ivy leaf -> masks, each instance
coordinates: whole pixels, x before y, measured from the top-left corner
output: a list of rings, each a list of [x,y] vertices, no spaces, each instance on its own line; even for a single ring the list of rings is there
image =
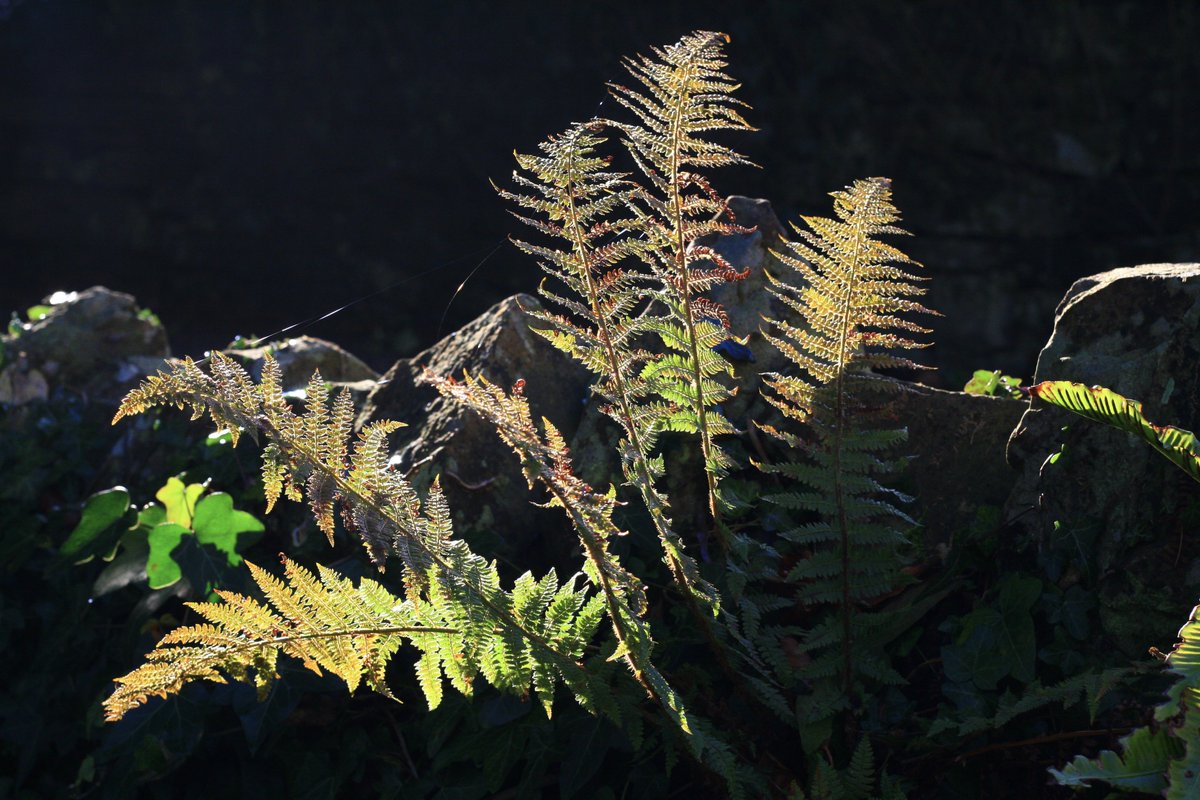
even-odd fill
[[[58,551],[62,556],[80,563],[88,561],[98,555],[108,555],[112,553],[121,538],[122,530],[116,523],[124,517],[130,506],[130,497],[127,490],[118,486],[92,495],[86,501],[78,524]]]
[[[218,492],[203,498],[196,507],[193,522],[197,544],[209,545],[226,555],[228,566],[236,568],[243,560],[237,551],[239,534],[256,534],[264,531],[264,525],[252,515],[244,511],[234,510],[232,496],[223,492]]]
[[[183,538],[172,554],[171,559],[182,575],[201,596],[208,596],[215,588],[237,590],[238,576],[230,567],[228,554],[200,541],[197,536],[188,536]],[[233,556],[241,563],[241,557],[234,552]],[[209,601],[216,601],[217,597],[209,597]]]
[[[1033,680],[1036,655],[1036,634],[1031,610],[1042,592],[1042,583],[1038,579],[1013,574],[1002,581],[995,607],[987,606],[976,609],[962,619],[962,630],[955,645],[943,648],[943,657],[948,679],[962,683],[969,681],[982,690],[993,690],[999,680],[1009,675],[1025,683]]]
[[[165,522],[155,526],[148,534],[149,551],[146,560],[146,573],[150,589],[161,589],[176,583],[182,576],[181,567],[170,554],[179,545],[185,535],[191,534],[190,530],[174,522]]]
[[[149,549],[147,542],[147,530],[140,526],[122,535],[120,542],[120,553],[98,575],[92,587],[92,596],[98,597],[114,592],[134,583],[139,583],[146,579],[146,568]]]
[[[201,484],[193,484],[185,485],[178,477],[171,477],[167,482],[155,495],[165,508],[167,521],[181,526],[185,528],[191,528],[197,500],[206,488]]]

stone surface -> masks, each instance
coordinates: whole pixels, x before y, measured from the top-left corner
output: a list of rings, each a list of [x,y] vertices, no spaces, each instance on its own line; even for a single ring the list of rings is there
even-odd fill
[[[894,412],[897,422],[908,429],[908,440],[897,452],[914,454],[896,483],[917,499],[908,510],[923,526],[923,544],[933,548],[949,544],[969,530],[998,527],[1000,510],[1011,490],[1017,474],[1003,461],[1006,441],[1028,404],[1024,401],[947,391],[902,381],[904,389],[889,400],[889,411]]]
[[[537,508],[530,503],[547,499],[528,490],[516,457],[499,439],[490,423],[415,381],[425,367],[440,375],[480,374],[505,388],[522,378],[535,416],[546,416],[569,438],[578,426],[591,377],[583,368],[532,331],[523,309],[540,307],[535,297],[519,295],[506,299],[469,324],[413,358],[400,360],[385,374],[357,420],[360,426],[376,419],[394,419],[409,425],[393,435],[393,461],[398,469],[411,473],[419,486],[440,475],[459,532],[476,537],[496,537],[491,543],[502,556],[519,552],[549,562],[576,549],[576,541],[561,510]]]
[[[43,318],[23,324],[18,333],[0,337],[5,355],[4,369],[0,374],[0,402],[15,404],[45,398],[58,389],[77,393],[100,402],[115,402],[144,376],[152,373],[170,353],[165,330],[157,318],[140,308],[132,296],[97,286],[81,292],[58,292],[42,301],[51,309]]]
[[[1051,577],[1061,581],[1096,581],[1100,587],[1102,623],[1129,653],[1144,653],[1146,645],[1166,643],[1195,600],[1196,586],[1185,577],[1200,572],[1200,486],[1132,436],[1082,419],[1055,407],[1029,408],[1010,438],[1007,460],[1022,472],[1006,507],[1006,514],[1036,545]],[[1034,380],[1067,380],[1106,387],[1142,403],[1148,420],[1194,430],[1200,426],[1200,264],[1156,264],[1114,270],[1076,281],[1058,306],[1053,332],[1039,358]],[[1062,447],[1062,456],[1052,464],[1046,459]]]
[[[361,360],[335,343],[309,336],[302,336],[255,348],[225,350],[225,354],[240,362],[251,374],[255,381],[260,380],[264,354],[269,351],[280,365],[284,392],[298,390],[306,386],[314,371],[319,371],[323,379],[337,387],[348,387],[357,402],[363,400],[374,387],[379,375]]]

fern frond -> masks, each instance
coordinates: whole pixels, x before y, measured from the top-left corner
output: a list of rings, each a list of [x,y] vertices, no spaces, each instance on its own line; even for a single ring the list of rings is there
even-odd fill
[[[1061,770],[1051,769],[1051,773],[1060,785],[1086,787],[1093,781],[1107,783],[1119,789],[1159,794],[1171,800],[1182,800],[1195,797],[1200,790],[1200,604],[1192,609],[1188,620],[1178,632],[1179,640],[1165,656],[1155,648],[1150,649],[1177,678],[1167,693],[1167,699],[1154,710],[1155,724],[1135,729],[1120,741],[1122,752],[1102,751],[1097,759],[1091,760],[1079,755]]]
[[[611,518],[616,505],[615,492],[599,493],[574,474],[567,446],[560,433],[548,420],[541,420],[545,433],[539,432],[532,419],[527,401],[519,388],[510,393],[480,377],[465,375],[463,381],[438,377],[427,371],[420,378],[445,396],[455,399],[490,421],[521,460],[522,469],[531,486],[540,482],[552,495],[551,505],[564,509],[579,537],[584,556],[584,573],[602,592],[618,646],[611,659],[623,658],[635,678],[685,732],[689,730],[687,714],[678,695],[649,659],[653,645],[649,624],[645,621],[646,599],[642,582],[624,568],[608,548],[612,538],[624,535]]]
[[[262,695],[274,680],[276,659],[280,653],[299,659],[316,674],[327,671],[341,678],[352,692],[364,680],[372,689],[391,696],[384,681],[384,666],[406,639],[425,651],[432,636],[457,634],[454,628],[423,625],[409,601],[401,601],[365,578],[358,587],[322,566],[319,578],[291,561],[284,558],[285,577],[282,581],[247,561],[251,574],[265,595],[268,605],[232,592],[216,590],[223,602],[188,603],[189,607],[208,622],[169,631],[147,657],[147,663],[117,680],[118,688],[104,703],[107,720],[116,721],[152,696],[165,697],[180,690],[187,682],[204,679],[224,684],[227,677],[253,683]]]
[[[584,573],[599,590],[617,644],[608,661],[622,660],[649,697],[657,703],[676,729],[685,736],[690,753],[724,777],[733,797],[744,796],[743,778],[730,747],[702,721],[689,713],[681,697],[652,661],[653,638],[646,618],[646,594],[640,581],[623,567],[607,546],[613,538],[624,535],[611,518],[617,502],[614,491],[600,493],[575,475],[565,441],[550,421],[542,419],[542,433],[534,423],[520,382],[510,393],[480,377],[465,375],[463,381],[440,377],[426,371],[420,379],[447,397],[453,398],[492,422],[500,436],[517,455],[530,486],[539,483],[551,493],[550,505],[562,508],[576,530],[584,557]]]
[[[1170,426],[1157,425],[1144,418],[1142,404],[1103,387],[1090,387],[1067,381],[1046,381],[1030,387],[1030,395],[1094,421],[1100,422],[1130,433],[1147,442],[1158,452],[1195,480],[1200,481],[1200,441],[1193,432]]]
[[[739,112],[746,104],[732,97],[738,86],[725,72],[723,48],[729,37],[722,33],[694,32],[673,45],[653,50],[653,56],[626,60],[625,66],[640,88],[609,84],[612,96],[638,119],[637,123],[613,123],[647,183],[635,193],[631,207],[636,216],[632,224],[643,246],[634,251],[654,280],[667,313],[667,323],[654,326],[665,347],[675,355],[669,366],[649,363],[641,376],[652,392],[677,409],[661,423],[666,429],[693,432],[699,437],[707,477],[709,506],[723,550],[729,547],[729,533],[721,523],[723,505],[717,485],[734,463],[713,439],[734,430],[717,409],[732,393],[716,376],[731,375],[733,369],[710,349],[725,338],[726,317],[718,304],[702,297],[703,292],[722,282],[743,279],[747,273],[739,273],[712,248],[693,244],[701,236],[748,231],[735,225],[727,205],[701,172],[707,169],[750,162],[734,150],[709,138],[714,130],[753,131]]]
[[[269,440],[263,452],[264,489],[270,506],[281,496],[308,501],[321,528],[331,536],[335,508],[350,529],[357,531],[380,570],[389,554],[399,558],[405,599],[396,609],[408,609],[412,624],[442,632],[412,640],[423,653],[417,663],[418,678],[431,705],[440,701],[439,671],[460,693],[469,694],[478,675],[502,690],[524,695],[534,690],[548,708],[556,683],[563,680],[586,707],[612,709],[609,688],[594,680],[579,662],[601,619],[584,590],[574,591],[574,581],[561,588],[558,606],[539,599],[556,593],[557,579],[550,575],[536,582],[536,597],[529,596],[531,576],[524,576],[511,592],[503,590],[495,564],[472,552],[465,542],[455,539],[444,497],[436,481],[424,498],[388,465],[387,437],[400,423],[379,421],[365,427],[351,443],[352,403],[344,392],[330,402],[326,385],[317,374],[308,385],[305,413],[297,415],[281,395],[278,365],[267,355],[261,384],[255,385],[239,364],[215,352],[207,374],[192,360],[178,362],[130,393],[120,407],[117,418],[156,406],[185,404],[198,417],[206,413],[221,427],[251,431]],[[357,607],[345,602],[349,590],[323,571],[320,585],[293,569],[285,586],[264,573],[254,573],[270,602],[295,624],[310,630],[361,630],[366,624]],[[246,677],[248,664],[222,660],[222,649],[206,653],[155,651],[135,683],[142,695],[176,691],[189,680],[217,676]],[[363,673],[371,687],[383,692],[382,665],[394,651],[379,646],[360,662],[370,673],[354,672],[354,638],[329,638],[292,652],[309,664],[338,674],[353,688]],[[204,611],[233,622],[259,608],[251,600],[229,597]],[[374,583],[365,582],[366,591],[385,606],[394,599]]]
[[[851,691],[856,673],[887,683],[898,678],[871,650],[869,634],[856,613],[859,602],[890,592],[898,582],[902,529],[915,523],[894,504],[909,499],[880,483],[878,476],[900,466],[880,454],[906,438],[906,431],[876,427],[869,402],[871,368],[917,365],[894,352],[925,346],[907,336],[928,331],[894,314],[901,312],[932,313],[911,298],[923,294],[919,279],[893,264],[916,264],[899,250],[876,239],[881,234],[901,234],[887,179],[858,180],[844,191],[834,193],[836,219],[805,217],[798,241],[776,256],[796,274],[791,282],[770,276],[772,293],[798,314],[799,325],[775,320],[764,334],[795,366],[795,375],[767,374],[767,399],[788,419],[804,424],[806,436],[765,426],[761,429],[800,451],[802,459],[758,467],[800,486],[764,498],[780,507],[817,513],[819,519],[782,533],[803,556],[787,577],[799,586],[799,599],[809,607],[827,607],[832,614],[805,633],[801,647],[814,661],[807,673],[838,674],[844,694]]]
[[[540,259],[543,270],[567,288],[574,297],[564,297],[541,285],[539,294],[567,311],[570,316],[542,311],[530,312],[549,327],[537,330],[556,347],[584,363],[598,378],[592,390],[602,401],[601,408],[621,427],[624,437],[618,447],[626,480],[637,488],[656,528],[665,560],[677,584],[716,613],[720,603],[716,590],[704,579],[671,524],[669,501],[654,485],[661,472],[654,464],[652,450],[661,417],[638,405],[651,392],[640,366],[655,359],[636,344],[656,315],[645,306],[644,278],[621,265],[641,243],[616,233],[631,226],[617,215],[627,213],[636,187],[622,174],[608,170],[609,159],[596,154],[605,139],[599,135],[603,123],[577,124],[540,145],[541,155],[516,155],[521,172],[514,173],[513,182],[531,194],[498,190],[501,196],[537,216],[517,218],[561,243],[556,247],[516,241],[518,247]]]

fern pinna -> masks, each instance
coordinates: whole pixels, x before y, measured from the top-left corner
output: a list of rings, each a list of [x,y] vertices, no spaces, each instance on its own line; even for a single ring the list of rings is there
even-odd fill
[[[914,524],[893,502],[908,499],[882,485],[876,477],[899,467],[883,453],[906,438],[905,430],[890,429],[872,422],[870,391],[895,386],[891,381],[873,373],[871,368],[915,368],[919,366],[896,352],[926,346],[909,337],[929,331],[899,315],[907,312],[932,313],[913,298],[925,293],[917,278],[895,264],[916,264],[899,250],[876,239],[879,235],[905,233],[893,225],[899,218],[887,179],[861,180],[834,195],[836,219],[803,217],[807,229],[796,227],[800,239],[776,255],[798,280],[772,279],[772,292],[798,315],[799,325],[777,320],[764,335],[797,367],[796,375],[766,375],[767,399],[787,418],[803,424],[805,436],[766,425],[763,430],[795,447],[800,459],[761,466],[764,471],[789,479],[799,486],[764,498],[785,508],[818,516],[781,534],[799,559],[786,578],[798,585],[798,600],[809,608],[828,608],[832,612],[807,629],[799,646],[811,661],[804,671],[805,679],[834,678],[825,698],[836,706],[848,702],[858,673],[883,682],[898,682],[900,678],[872,649],[871,627],[881,621],[856,613],[859,603],[889,593],[897,583],[904,527]]]
[[[727,204],[713,189],[702,170],[751,162],[729,147],[708,138],[714,130],[752,131],[737,109],[746,105],[732,96],[738,85],[726,74],[723,47],[729,40],[727,34],[699,31],[684,37],[677,44],[653,50],[655,58],[626,59],[625,66],[641,89],[610,83],[611,95],[639,120],[634,123],[613,122],[646,183],[634,192],[635,231],[641,245],[633,250],[657,285],[650,294],[660,302],[667,313],[644,324],[658,336],[666,353],[646,363],[641,376],[664,404],[657,428],[698,434],[704,462],[710,509],[722,547],[728,548],[728,533],[720,523],[723,505],[718,489],[719,480],[735,465],[714,438],[736,432],[718,409],[732,394],[716,377],[733,372],[729,364],[713,350],[727,338],[728,319],[720,305],[702,296],[719,283],[743,279],[749,273],[736,271],[715,249],[697,244],[698,239],[715,234],[747,232],[733,223]]]
[[[645,307],[645,278],[626,264],[632,250],[642,244],[624,234],[632,223],[618,215],[628,214],[635,188],[626,175],[608,170],[609,159],[596,153],[606,140],[597,133],[604,125],[596,122],[577,125],[539,145],[543,155],[516,155],[521,172],[514,172],[513,182],[525,192],[498,191],[525,211],[514,216],[563,244],[559,247],[513,240],[520,249],[538,258],[543,270],[566,287],[573,296],[564,296],[541,284],[538,293],[567,313],[530,310],[531,315],[550,327],[536,330],[558,348],[581,361],[598,377],[592,391],[602,400],[600,408],[620,426],[624,438],[618,446],[624,478],[638,490],[660,539],[664,559],[676,582],[715,612],[720,605],[716,590],[700,576],[695,561],[685,553],[683,542],[671,525],[669,502],[656,486],[664,471],[663,459],[653,455],[662,416],[674,407],[649,401],[654,387],[642,373],[643,366],[659,358],[638,345],[650,321],[659,319],[655,309]]]
[[[361,581],[358,588],[321,567],[319,583],[311,574],[285,561],[285,583],[258,569],[253,574],[274,610],[238,595],[222,594],[225,603],[191,606],[210,623],[179,629],[161,641],[144,666],[118,680],[119,688],[106,703],[109,719],[117,719],[152,695],[166,696],[196,679],[221,680],[226,677],[269,685],[278,651],[298,657],[315,670],[328,669],[355,687],[363,675],[370,687],[386,693],[382,669],[404,639],[422,652],[416,664],[417,677],[431,708],[441,700],[443,677],[466,695],[479,675],[499,689],[521,695],[536,694],[549,714],[555,684],[565,682],[585,707],[612,710],[607,691],[580,662],[605,612],[604,597],[575,587],[575,580],[560,586],[553,572],[538,580],[526,572],[509,591],[502,588],[496,566],[453,537],[449,511],[436,482],[423,499],[405,479],[389,468],[386,437],[399,423],[377,421],[361,431],[357,443],[351,444],[352,403],[345,389],[330,405],[325,384],[317,373],[308,385],[305,412],[297,416],[281,392],[279,366],[268,354],[257,386],[239,364],[218,352],[212,355],[208,373],[189,358],[148,379],[125,398],[113,422],[156,406],[191,407],[195,419],[206,414],[236,439],[242,430],[264,438],[263,473],[269,507],[282,495],[298,501],[306,496],[321,528],[332,537],[335,507],[363,539],[370,556],[382,568],[385,557],[395,555],[401,563],[404,598],[394,597],[375,582]]]

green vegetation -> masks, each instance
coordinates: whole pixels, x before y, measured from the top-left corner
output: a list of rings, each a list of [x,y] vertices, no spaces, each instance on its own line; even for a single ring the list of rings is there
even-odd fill
[[[833,194],[834,216],[802,216],[795,242],[775,242],[769,291],[785,312],[763,322],[761,336],[781,353],[783,367],[764,376],[767,415],[743,431],[724,412],[735,396],[723,347],[741,335],[710,291],[748,278],[710,245],[715,235],[743,233],[708,173],[746,160],[717,136],[750,130],[723,59],[724,34],[699,32],[626,64],[635,85],[609,87],[628,118],[577,123],[518,159],[512,186],[497,191],[538,236],[515,242],[546,271],[539,334],[594,373],[593,400],[615,427],[619,485],[592,485],[581,479],[566,440],[551,421],[534,419],[527,396],[555,387],[494,385],[483,375],[424,375],[424,382],[492,424],[539,498],[566,515],[578,541],[577,561],[539,574],[491,559],[455,533],[440,484],[421,490],[389,463],[388,437],[400,424],[378,419],[355,431],[355,403],[314,373],[302,397],[284,394],[280,366],[267,352],[258,381],[228,355],[176,361],[126,396],[113,420],[131,429],[126,454],[162,447],[178,459],[118,458],[131,486],[165,484],[140,508],[138,489],[100,487],[91,418],[27,426],[0,448],[9,481],[0,518],[20,533],[3,539],[13,586],[27,596],[54,596],[56,609],[1,608],[0,642],[46,667],[4,689],[5,754],[21,751],[17,711],[90,723],[61,748],[78,763],[74,791],[95,796],[254,794],[332,797],[352,790],[391,797],[659,797],[685,790],[698,797],[872,798],[981,796],[990,774],[974,767],[981,755],[1129,729],[1165,675],[1119,657],[1096,624],[1097,592],[1088,550],[1066,541],[999,543],[994,507],[937,550],[918,528],[920,500],[900,492],[906,460],[924,444],[909,441],[890,404],[905,385],[888,374],[922,369],[906,353],[927,346],[921,268],[889,241],[902,234],[889,180],[870,177]],[[1069,786],[1095,783],[1187,797],[1197,769],[1197,622],[1190,620],[1165,664],[1178,678],[1155,720],[1124,739],[1124,756],[1080,757],[1053,776]],[[1200,454],[1192,433],[1147,422],[1138,404],[1107,391],[1058,382],[1031,387],[1031,395],[1137,435],[1200,481]],[[56,757],[37,732],[6,787],[50,796]],[[34,493],[61,484],[79,517],[34,519]],[[211,420],[217,433],[198,441],[158,412],[171,406]],[[1019,380],[981,370],[968,392],[1020,396]],[[205,760],[233,751],[230,768],[203,775]],[[68,674],[73,684],[61,709],[46,700]],[[363,686],[376,694],[347,701],[334,692]],[[240,508],[257,507],[260,478],[267,523]],[[677,492],[680,464],[696,485]],[[262,446],[251,466],[244,439]],[[1050,778],[1038,764],[1028,785]]]

